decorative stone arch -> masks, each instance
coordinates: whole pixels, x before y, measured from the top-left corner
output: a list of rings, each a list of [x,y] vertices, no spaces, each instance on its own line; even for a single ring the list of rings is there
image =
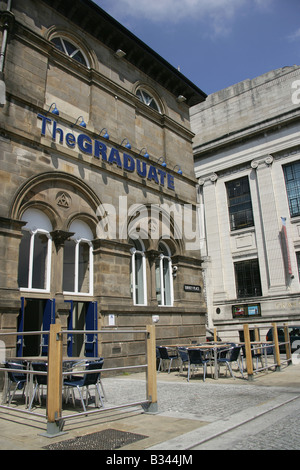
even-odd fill
[[[159,241],[164,241],[169,247],[172,255],[182,255],[184,252],[184,244],[182,238],[182,229],[176,222],[172,216],[162,204],[158,206],[161,217],[157,217],[156,211],[154,213],[156,217],[152,218],[154,205],[135,204],[129,208],[127,223],[127,227],[122,227],[122,234],[127,233],[128,239],[132,238],[132,229],[134,232],[134,224],[136,219],[140,229],[139,237],[143,242],[146,251],[151,250],[157,251],[158,247]],[[166,219],[169,223],[165,223]]]
[[[73,214],[70,218],[66,223],[67,229],[67,231],[74,221],[80,221],[86,223],[87,225],[91,230],[93,234],[93,237],[96,238],[96,227],[98,222],[97,218],[92,216],[88,213],[80,213],[76,214]]]
[[[157,104],[159,108],[159,113],[162,114],[166,114],[166,111],[167,107],[164,102],[163,98],[158,94],[156,90],[146,83],[144,82],[139,81],[134,84],[132,91],[135,96],[137,96],[138,89],[139,90],[143,90],[151,96],[153,97]]]
[[[51,221],[54,230],[67,231],[71,221],[80,218],[90,226],[94,235],[96,234],[96,227],[98,220],[96,216],[97,210],[101,202],[97,195],[85,182],[74,176],[64,172],[47,172],[35,176],[26,181],[20,188],[15,197],[10,209],[10,217],[15,220],[19,220],[26,209],[31,208],[39,209],[45,212]]]
[[[66,28],[65,26],[54,25],[48,29],[45,34],[46,39],[51,42],[53,39],[61,37],[69,40],[72,44],[76,45],[83,55],[87,63],[87,68],[92,69],[96,69],[98,61],[95,53],[88,44],[83,38],[78,36],[77,31],[70,28]]]

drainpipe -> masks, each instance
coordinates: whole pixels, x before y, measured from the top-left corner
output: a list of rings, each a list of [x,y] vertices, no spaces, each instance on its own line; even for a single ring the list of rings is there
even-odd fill
[[[6,51],[7,47],[8,33],[13,24],[14,16],[11,11],[11,6],[12,0],[7,0],[7,10],[0,13],[1,15],[1,24],[3,29],[2,42],[0,54],[0,105],[3,106],[6,104],[6,88],[4,80],[4,67]]]

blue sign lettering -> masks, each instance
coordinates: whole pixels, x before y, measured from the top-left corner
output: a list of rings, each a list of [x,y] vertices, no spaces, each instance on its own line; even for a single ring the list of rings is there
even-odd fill
[[[148,164],[139,158],[136,159],[127,153],[123,153],[123,163],[120,154],[116,148],[112,147],[108,156],[108,151],[107,147],[104,143],[97,139],[93,140],[87,134],[79,134],[76,140],[74,133],[66,133],[65,137],[62,129],[58,127],[57,122],[42,114],[38,114],[37,117],[42,120],[41,135],[45,138],[47,127],[53,125],[50,134],[55,142],[58,136],[58,141],[61,145],[65,141],[67,146],[72,149],[75,149],[77,144],[79,150],[85,154],[92,156],[97,159],[107,162],[111,165],[115,165],[119,168],[125,171],[132,172],[136,171],[137,175],[143,178],[147,178],[148,181],[152,181],[163,186],[167,183],[167,188],[174,191],[175,187],[174,176],[168,173],[161,168],[156,168],[153,164]]]

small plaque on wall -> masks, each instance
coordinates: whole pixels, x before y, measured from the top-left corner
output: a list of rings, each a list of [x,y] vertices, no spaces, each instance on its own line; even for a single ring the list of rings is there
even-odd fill
[[[197,285],[189,285],[185,284],[184,287],[184,291],[187,292],[195,292],[200,293],[201,291],[201,286]]]

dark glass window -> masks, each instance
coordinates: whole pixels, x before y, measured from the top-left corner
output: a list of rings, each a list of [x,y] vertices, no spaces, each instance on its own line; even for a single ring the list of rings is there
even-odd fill
[[[285,180],[288,199],[290,213],[291,217],[294,217],[300,215],[300,162],[297,162],[284,166],[283,168]]]
[[[300,252],[296,252],[297,263],[298,269],[298,273],[299,279],[300,281]]]
[[[230,225],[232,231],[252,226],[254,225],[251,197],[249,184],[248,177],[245,177],[226,183],[228,202]]]
[[[142,89],[138,89],[136,93],[136,94],[140,100],[141,101],[148,106],[153,109],[161,113],[160,108],[157,102],[152,95],[151,95],[146,91]]]
[[[254,259],[235,263],[234,262],[237,295],[238,298],[255,297],[262,295],[261,283],[260,278],[259,264],[257,259]]]
[[[88,66],[87,60],[86,59],[83,54],[76,45],[65,39],[65,38],[58,37],[51,40],[51,41],[55,46],[56,48],[67,55],[83,65]]]

